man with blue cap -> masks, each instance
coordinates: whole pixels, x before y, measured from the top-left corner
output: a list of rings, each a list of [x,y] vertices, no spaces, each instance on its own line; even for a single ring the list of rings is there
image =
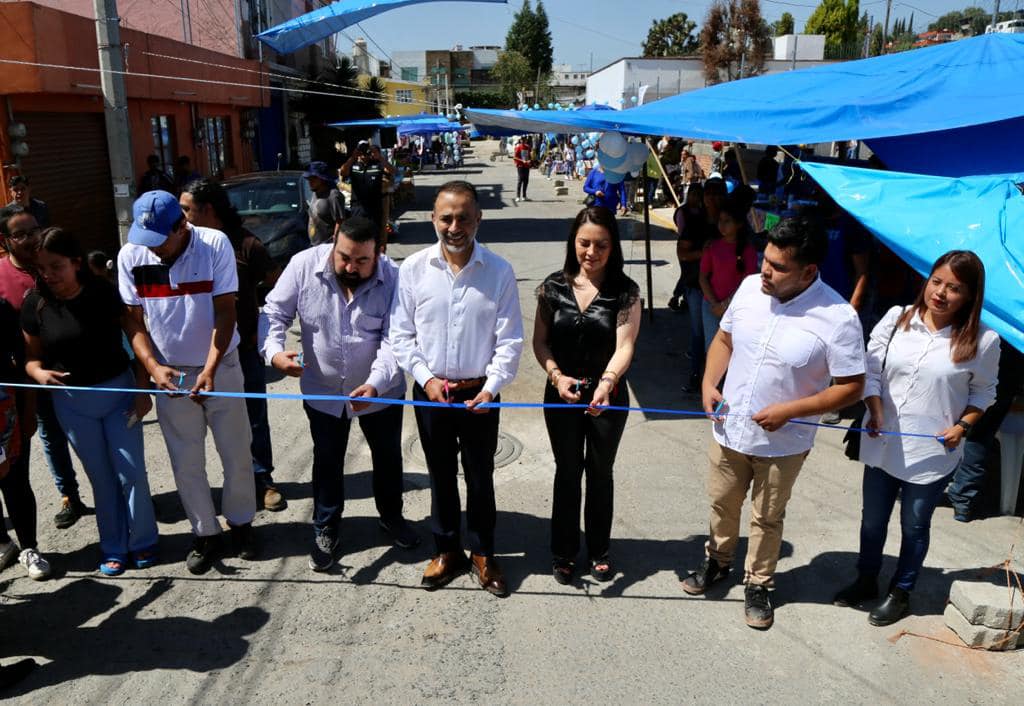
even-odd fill
[[[345,199],[337,188],[337,177],[324,161],[312,161],[303,175],[308,182],[313,195],[308,205],[308,233],[312,244],[317,245],[334,242],[339,230],[341,222],[345,219]]]
[[[119,291],[129,311],[127,332],[135,354],[159,389],[183,393],[179,395],[157,394],[156,406],[178,492],[196,538],[185,565],[194,574],[205,573],[222,552],[221,527],[215,511],[205,467],[205,440],[207,426],[212,431],[224,473],[222,508],[239,558],[254,559],[258,550],[251,525],[256,509],[248,418],[243,398],[207,397],[210,391],[243,392],[243,377],[239,359],[235,301],[238,283],[234,252],[227,235],[213,229],[189,225],[175,195],[159,190],[144,193],[135,201],[128,241],[118,255]]]

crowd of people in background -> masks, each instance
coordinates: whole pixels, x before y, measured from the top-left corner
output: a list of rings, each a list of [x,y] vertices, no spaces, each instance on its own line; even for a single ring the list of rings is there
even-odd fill
[[[37,543],[37,502],[29,481],[30,440],[37,428],[61,503],[55,526],[68,528],[86,513],[68,448],[74,449],[90,481],[100,539],[98,571],[110,577],[162,561],[143,448],[142,420],[155,405],[179,497],[195,537],[185,567],[201,575],[226,553],[253,560],[262,550],[253,522],[258,509],[282,510],[287,502],[276,485],[266,400],[211,395],[217,392],[266,392],[265,366],[297,378],[303,393],[350,398],[304,401],[313,446],[310,569],[326,572],[343,544],[344,458],[353,418],[369,443],[380,528],[401,548],[416,547],[421,537],[403,515],[402,408],[385,402],[405,397],[408,374],[414,400],[450,405],[414,409],[431,483],[434,552],[420,583],[433,590],[470,570],[484,591],[508,594],[495,543],[494,462],[502,391],[516,376],[525,338],[515,275],[510,264],[476,241],[483,214],[474,185],[452,180],[438,189],[431,217],[438,242],[408,257],[400,267],[388,258],[384,184],[395,172],[378,147],[362,141],[337,171],[314,161],[304,173],[314,195],[309,211],[310,247],[280,269],[242,222],[223,187],[179,161],[172,179],[151,158],[128,238],[113,267],[104,253],[83,253],[72,223],[57,228],[23,176],[11,180],[12,201],[0,214],[0,446],[0,491],[18,543],[0,522],[0,569],[17,559],[31,579],[45,580],[53,571]],[[752,628],[769,628],[775,619],[771,596],[787,501],[814,438],[814,426],[788,424],[858,407],[864,418],[858,458],[865,463],[860,553],[856,580],[834,598],[839,606],[876,599],[886,529],[897,495],[902,495],[900,560],[884,601],[869,614],[872,625],[887,625],[905,616],[928,546],[931,515],[947,492],[959,521],[972,519],[993,434],[1021,398],[1020,355],[980,322],[985,267],[971,252],[953,251],[941,257],[922,281],[821,192],[815,209],[783,210],[778,226],[757,232],[750,217],[752,206],[778,200],[798,176],[769,146],[757,167],[758,184],[747,184],[735,150],[714,143],[712,171],[706,175],[688,142],[665,138],[644,183],[608,183],[598,163],[585,174],[585,205],[568,228],[564,263],[538,286],[532,349],[547,378],[542,400],[584,407],[544,410],[555,468],[550,541],[552,576],[563,585],[576,579],[582,504],[587,570],[599,582],[615,577],[611,545],[614,463],[626,423],[629,400],[626,383],[640,328],[639,288],[625,273],[617,216],[627,213],[636,188],[649,200],[663,190],[683,200],[674,213],[680,276],[668,306],[687,313],[689,367],[683,392],[697,393],[713,427],[708,484],[711,508],[706,557],[681,587],[695,595],[728,576],[737,548],[742,504],[752,489],[750,541],[745,566],[745,620]],[[224,473],[220,524],[204,457],[207,428],[213,435]],[[539,166],[528,137],[514,145],[518,201],[526,201],[530,170]],[[568,142],[549,144],[549,166],[581,164]],[[467,542],[462,541],[459,457],[467,491]],[[286,333],[298,319],[301,350],[292,349]],[[339,177],[351,181],[351,209],[337,188]],[[879,437],[886,428],[934,437]],[[26,380],[42,386],[33,390],[2,385]],[[261,311],[256,287],[270,289]]]

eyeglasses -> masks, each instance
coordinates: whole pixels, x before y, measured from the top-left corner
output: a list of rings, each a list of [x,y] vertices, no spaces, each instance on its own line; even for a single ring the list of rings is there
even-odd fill
[[[9,237],[13,240],[18,241],[23,241],[29,238],[37,235],[41,232],[42,228],[37,226],[37,227],[24,230],[15,230],[11,232]]]

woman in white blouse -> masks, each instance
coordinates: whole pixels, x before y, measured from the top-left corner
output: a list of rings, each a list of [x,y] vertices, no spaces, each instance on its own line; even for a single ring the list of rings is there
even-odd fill
[[[852,606],[876,598],[887,527],[898,494],[901,498],[901,550],[887,598],[869,614],[869,623],[878,626],[893,624],[909,613],[909,599],[928,549],[931,517],[962,455],[961,440],[995,399],[1000,337],[979,321],[984,294],[984,266],[975,253],[955,250],[940,257],[913,305],[892,308],[873,330],[868,344],[865,395],[868,433],[862,433],[860,459],[865,465],[857,581],[835,595],[835,605]]]

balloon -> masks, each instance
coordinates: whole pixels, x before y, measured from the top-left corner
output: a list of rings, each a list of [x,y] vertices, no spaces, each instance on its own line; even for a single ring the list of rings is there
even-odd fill
[[[625,100],[624,98],[620,97],[618,100],[619,105],[624,104]]]
[[[630,102],[634,104],[635,104],[638,102],[638,98],[637,96],[633,96],[630,98]]]
[[[635,142],[628,145],[627,156],[626,160],[630,167],[629,171],[639,170],[647,160],[649,152],[647,145],[642,142]]]
[[[615,158],[624,156],[628,148],[628,144],[623,136],[619,132],[611,131],[603,134],[600,140],[600,144],[601,150],[609,156]]]
[[[550,102],[547,105],[547,109],[551,110],[554,109],[554,104]]]
[[[618,157],[613,157],[609,155],[604,151],[603,146],[599,146],[598,155],[599,153],[599,160],[603,167],[613,169],[621,169],[625,170],[629,166],[628,161],[629,156],[628,152]]]
[[[606,169],[604,171],[604,175],[607,182],[613,184],[619,184],[625,179],[625,175],[626,174]]]
[[[539,103],[535,103],[533,106],[534,111],[535,110],[539,110],[540,109],[540,105]]]
[[[595,155],[595,153],[593,149],[588,149],[585,153],[585,157],[588,159],[594,159]]]
[[[578,136],[572,136],[571,140],[571,144],[575,146],[580,144],[580,140]]]

